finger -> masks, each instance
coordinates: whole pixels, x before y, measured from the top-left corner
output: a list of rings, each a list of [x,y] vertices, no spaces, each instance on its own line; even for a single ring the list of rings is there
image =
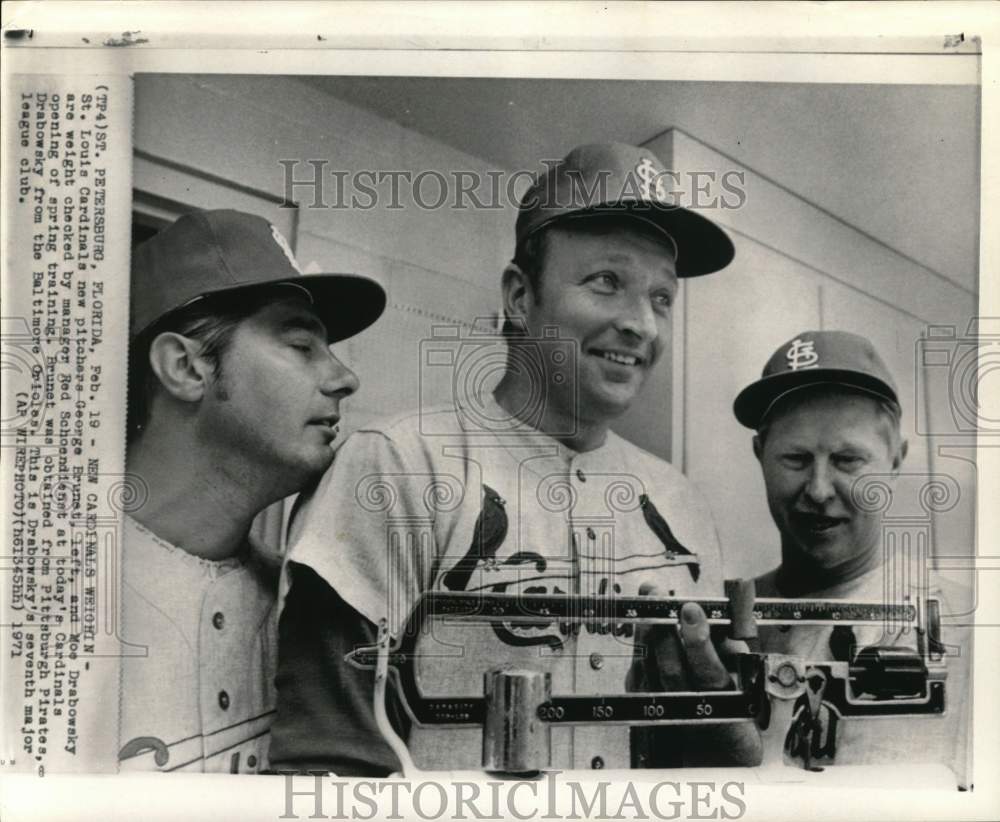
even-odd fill
[[[638,645],[636,649],[642,652],[635,654],[626,678],[626,690],[636,692],[656,692],[662,690],[658,672],[655,665],[655,655],[650,648],[644,646],[640,649]]]
[[[711,630],[703,610],[695,603],[688,602],[681,608],[680,635],[693,686],[697,688],[722,689],[729,687],[731,683],[731,677],[722,662],[711,640]]]
[[[645,651],[645,679],[651,690],[660,691],[688,690],[688,679],[684,661],[684,651],[676,627],[672,625],[657,624],[639,625]],[[640,584],[639,595],[655,597],[660,595],[656,584],[648,581]]]
[[[684,651],[676,628],[671,625],[652,625],[653,640],[650,646],[651,652],[647,658],[647,669],[650,680],[658,685],[657,690],[667,691],[688,690],[684,659]]]
[[[632,685],[631,690],[662,691],[687,690],[687,678],[685,667],[683,649],[676,629],[669,625],[640,625],[636,635],[636,643],[632,664],[626,682]]]
[[[655,663],[656,657],[655,645],[659,642],[655,625],[638,623],[636,627],[633,658],[634,682],[641,683],[641,687],[636,686],[635,690],[658,691],[663,690]],[[643,582],[638,589],[639,596],[656,596],[657,590],[655,584],[648,582]]]
[[[734,670],[737,665],[737,660],[740,655],[750,653],[750,649],[747,642],[726,637],[714,642],[716,651],[721,661],[728,670]]]
[[[634,637],[632,661],[626,676],[626,690],[632,692],[652,690],[646,671],[646,659],[648,652],[646,645],[645,625],[639,624],[636,628]]]
[[[649,689],[645,679],[644,665],[639,657],[634,656],[632,662],[626,675],[625,684],[625,688],[626,692],[645,692]]]

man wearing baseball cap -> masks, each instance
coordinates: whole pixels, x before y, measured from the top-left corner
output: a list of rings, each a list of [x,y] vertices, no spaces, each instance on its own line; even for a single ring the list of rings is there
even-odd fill
[[[109,727],[117,721],[117,765],[122,770],[255,772],[267,766],[268,729],[273,717],[278,563],[249,534],[254,517],[269,505],[299,491],[331,465],[341,400],[358,389],[358,378],[331,353],[330,344],[359,332],[377,319],[386,303],[383,288],[369,279],[345,274],[302,275],[285,239],[263,218],[235,210],[189,213],[135,249],[132,261],[127,470],[136,489],[136,502],[125,519],[122,557],[122,637],[126,648],[115,689],[101,696]]]
[[[665,168],[647,149],[620,144],[581,146],[539,176],[522,200],[517,220],[514,258],[501,275],[506,337],[506,368],[495,390],[365,425],[345,442],[335,463],[292,523],[289,544],[291,587],[280,622],[279,707],[273,734],[272,757],[277,769],[330,769],[341,775],[383,775],[400,767],[392,749],[382,740],[372,708],[374,676],[343,661],[346,653],[374,641],[380,620],[397,633],[416,597],[425,591],[582,594],[610,598],[651,593],[682,599],[723,593],[720,548],[708,507],[679,471],[609,430],[640,393],[663,352],[679,278],[713,273],[727,265],[735,252],[727,234],[704,217],[667,201]],[[583,624],[561,624],[558,620],[478,626],[436,623],[419,668],[424,692],[445,696],[482,695],[484,672],[505,663],[550,674],[556,695],[730,688],[730,684],[700,607],[689,603],[678,614],[677,624],[646,632],[608,617]],[[751,723],[661,729],[664,734],[633,739],[627,726],[551,728],[551,767],[589,769],[671,764],[755,764],[760,742]],[[482,728],[411,728],[397,721],[413,759],[423,769],[481,768]],[[485,349],[472,345],[460,350],[473,357]]]
[[[865,489],[867,482],[892,496],[908,446],[900,431],[901,409],[895,381],[869,339],[844,331],[803,331],[780,346],[767,361],[760,379],[743,389],[733,404],[738,422],[754,430],[753,451],[761,466],[770,511],[781,538],[781,563],[755,580],[757,596],[891,602],[904,593],[911,602],[933,597],[943,601],[943,614],[966,600],[966,593],[943,581],[925,582],[926,568],[913,568],[902,552],[888,553],[893,546],[883,540],[883,506],[873,505]],[[937,762],[949,765],[962,779],[965,765],[969,656],[971,645],[967,631],[949,628],[943,639],[949,645],[946,717],[838,721],[836,714],[820,702],[827,676],[817,667],[807,679],[809,690],[792,727],[773,725],[764,736],[767,752],[782,752],[810,768],[815,763],[864,764],[904,762]],[[800,656],[810,661],[854,661],[859,650],[871,646],[916,646],[913,634],[887,626],[804,626],[759,628],[762,651]]]

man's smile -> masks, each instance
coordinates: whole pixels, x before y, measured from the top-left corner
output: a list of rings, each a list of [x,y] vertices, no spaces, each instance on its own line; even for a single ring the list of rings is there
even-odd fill
[[[848,523],[848,517],[833,517],[816,513],[795,511],[791,515],[791,520],[793,525],[800,530],[818,535],[829,533],[841,525]]]
[[[641,366],[645,364],[646,360],[634,352],[628,352],[621,350],[592,348],[587,351],[590,354],[616,364],[629,367]]]

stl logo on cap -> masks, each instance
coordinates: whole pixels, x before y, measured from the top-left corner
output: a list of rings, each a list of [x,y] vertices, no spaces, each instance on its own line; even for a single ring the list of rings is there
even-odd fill
[[[281,249],[291,265],[301,276],[302,272],[287,241],[274,225],[269,224],[272,236],[275,241]]]
[[[796,338],[790,345],[786,353],[786,358],[792,371],[796,371],[801,369],[816,368],[818,363],[819,357],[814,348],[814,341],[810,340],[806,341]]]
[[[641,181],[643,189],[642,194],[643,199],[662,201],[667,200],[667,194],[664,188],[662,178],[649,158],[644,158],[635,166],[635,172]]]

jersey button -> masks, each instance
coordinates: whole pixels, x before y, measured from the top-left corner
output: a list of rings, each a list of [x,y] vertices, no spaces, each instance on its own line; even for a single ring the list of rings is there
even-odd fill
[[[580,482],[586,482],[586,477],[584,473],[581,469],[577,469],[576,472],[577,478],[578,478]]]
[[[590,665],[594,670],[598,670],[602,668],[604,663],[603,656],[599,653],[590,653],[589,662],[590,660]]]
[[[225,621],[224,616],[222,612],[215,612],[212,618],[212,624],[216,629],[220,630],[224,627]]]
[[[218,695],[218,703],[221,709],[227,710],[230,704],[230,698],[228,694],[225,690],[221,690]]]
[[[591,765],[592,769],[604,769],[604,762],[603,758],[599,756],[595,756],[591,761]]]

